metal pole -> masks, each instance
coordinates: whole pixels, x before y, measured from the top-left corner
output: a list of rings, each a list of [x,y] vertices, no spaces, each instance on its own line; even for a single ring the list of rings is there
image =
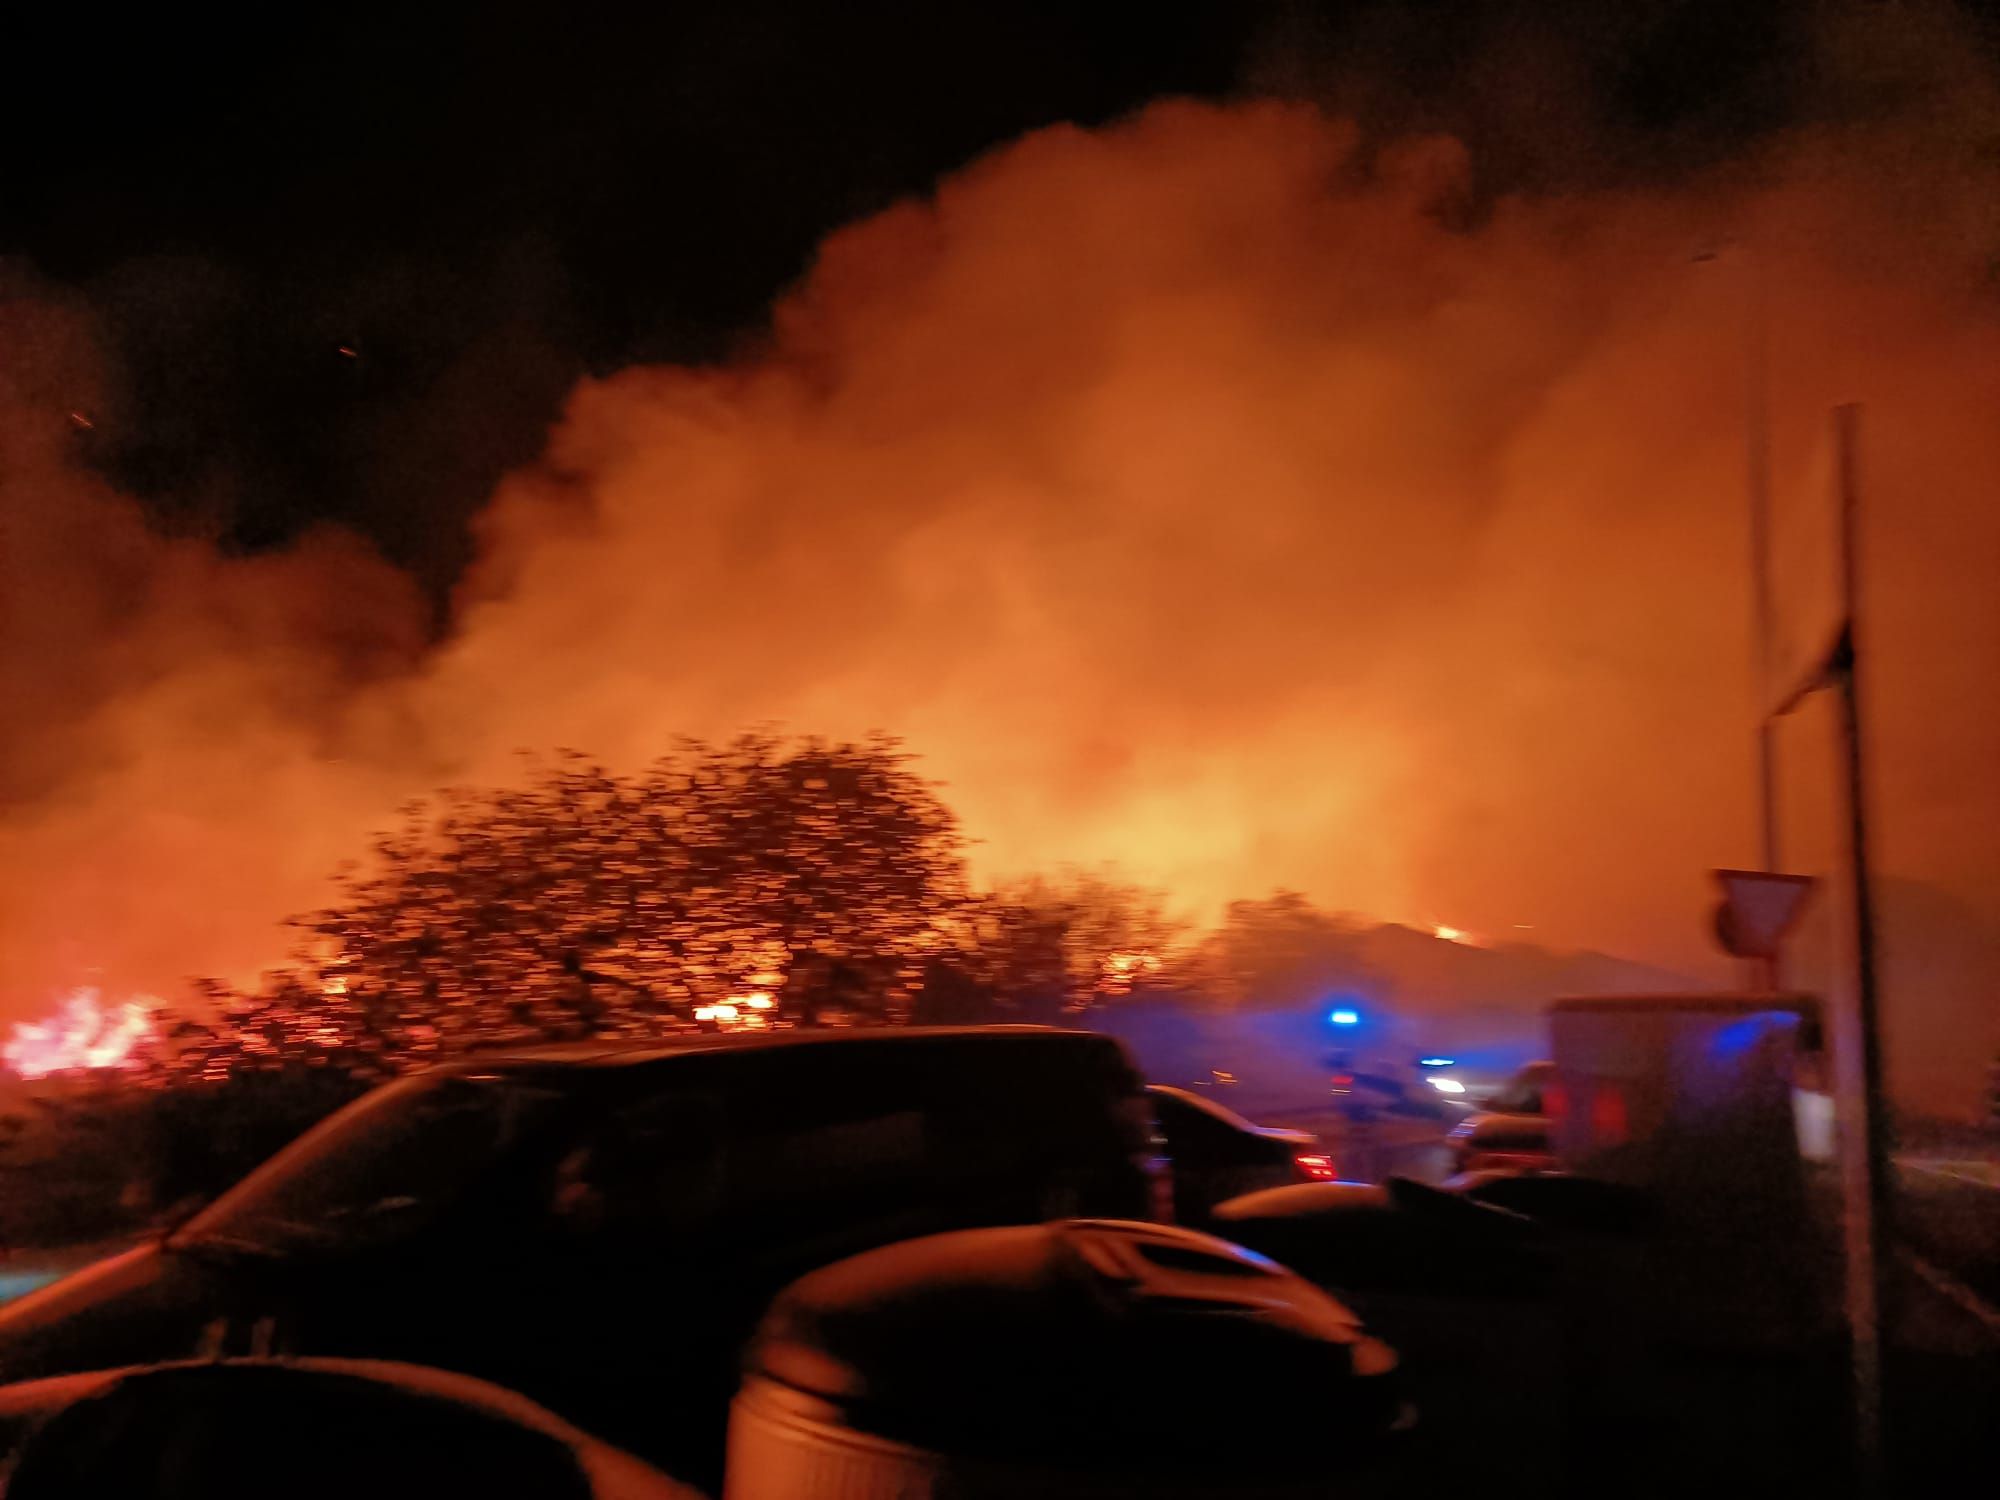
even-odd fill
[[[1882,1324],[1892,1200],[1888,1163],[1888,1123],[1882,1088],[1874,917],[1869,875],[1858,645],[1858,482],[1856,449],[1860,407],[1849,404],[1835,409],[1834,420],[1838,482],[1838,541],[1843,625],[1831,664],[1840,703],[1840,770],[1847,802],[1846,855],[1850,887],[1851,997],[1836,1013],[1840,1029],[1836,1054],[1845,1127],[1841,1153],[1844,1196],[1848,1316],[1851,1334],[1859,1485],[1863,1495],[1883,1493],[1885,1476],[1882,1398]]]
[[[1741,245],[1744,270],[1744,430],[1752,608],[1751,672],[1756,733],[1756,783],[1761,869],[1770,874],[1780,870],[1780,843],[1776,769],[1776,718],[1772,711],[1774,667],[1773,630],[1774,607],[1770,547],[1771,478],[1770,457],[1768,295],[1764,258],[1753,243]],[[1782,959],[1777,954],[1748,961],[1750,986],[1774,993],[1783,985]]]
[[[1768,298],[1764,262],[1754,245],[1744,245],[1746,287],[1745,332],[1745,457],[1752,592],[1752,671],[1757,729],[1757,778],[1762,870],[1773,873],[1779,871],[1780,849],[1775,770],[1775,728],[1771,714],[1773,691],[1773,610],[1770,547],[1771,474],[1769,424]]]

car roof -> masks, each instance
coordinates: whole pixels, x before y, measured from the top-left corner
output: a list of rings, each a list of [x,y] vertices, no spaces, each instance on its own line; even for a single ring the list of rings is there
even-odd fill
[[[1147,1092],[1156,1097],[1166,1097],[1240,1132],[1279,1141],[1305,1140],[1306,1132],[1263,1126],[1249,1120],[1218,1101],[1186,1089],[1169,1085],[1147,1084]]]
[[[1155,1096],[1163,1096],[1240,1130],[1250,1131],[1256,1129],[1255,1125],[1225,1105],[1178,1086],[1150,1083],[1146,1085],[1147,1092]]]
[[[712,1054],[850,1047],[912,1047],[943,1041],[1033,1041],[1077,1047],[1117,1047],[1114,1040],[1101,1034],[1028,1024],[948,1027],[884,1027],[853,1029],[794,1028],[769,1031],[725,1033],[694,1033],[660,1038],[610,1039],[494,1047],[475,1051],[440,1065],[436,1071],[458,1073],[622,1070],[670,1063],[679,1058]]]

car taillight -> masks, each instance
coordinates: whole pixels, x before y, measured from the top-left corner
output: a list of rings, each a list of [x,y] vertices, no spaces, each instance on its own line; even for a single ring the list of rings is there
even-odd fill
[[[1338,1175],[1335,1163],[1331,1156],[1323,1153],[1297,1153],[1294,1158],[1295,1166],[1308,1181],[1335,1181]]]

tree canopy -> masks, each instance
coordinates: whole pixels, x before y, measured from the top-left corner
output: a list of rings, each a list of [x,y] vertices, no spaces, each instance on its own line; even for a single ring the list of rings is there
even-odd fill
[[[169,1082],[301,1069],[375,1077],[479,1046],[596,1037],[647,1037],[695,1027],[1060,1019],[1139,990],[1177,984],[1180,932],[1155,893],[1076,871],[973,892],[955,816],[892,739],[845,743],[757,734],[715,745],[690,740],[640,772],[620,775],[578,753],[530,760],[513,786],[451,790],[411,806],[364,860],[342,872],[334,901],[299,920],[299,960],[248,992],[204,981],[191,1009],[162,1020],[147,1058],[154,1078]]]
[[[719,746],[690,741],[638,774],[619,775],[577,753],[531,763],[518,786],[450,791],[408,809],[401,827],[377,841],[370,859],[344,873],[334,902],[297,922],[306,937],[299,969],[275,976],[259,995],[212,994],[207,1023],[181,1029],[182,1054],[210,1054],[206,1067],[322,1053],[398,1067],[486,1042],[649,1034],[750,1012],[811,1021],[829,1006],[904,1019],[931,960],[955,945],[967,896],[962,841],[953,816],[892,740],[838,743],[749,734]]]

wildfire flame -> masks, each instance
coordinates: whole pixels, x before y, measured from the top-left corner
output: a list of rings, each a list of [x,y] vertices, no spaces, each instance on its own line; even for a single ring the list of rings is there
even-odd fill
[[[1147,975],[1158,973],[1162,966],[1160,958],[1156,954],[1144,951],[1110,953],[1103,959],[1097,990],[1102,994],[1118,996],[1126,994]]]
[[[1444,941],[1467,946],[1484,946],[1474,934],[1466,930],[1443,924],[1433,924],[1433,932],[1436,937]]]
[[[732,994],[722,1002],[696,1007],[693,1014],[697,1022],[714,1023],[724,1030],[767,1029],[771,1019],[763,1013],[775,1008],[776,1003],[768,992],[754,989],[746,994]]]
[[[152,997],[140,996],[108,1009],[100,1003],[100,992],[91,986],[75,989],[52,1016],[40,1022],[14,1024],[11,1038],[0,1050],[0,1058],[23,1079],[37,1079],[62,1071],[132,1067],[136,1062],[135,1051],[139,1044],[153,1034]]]

